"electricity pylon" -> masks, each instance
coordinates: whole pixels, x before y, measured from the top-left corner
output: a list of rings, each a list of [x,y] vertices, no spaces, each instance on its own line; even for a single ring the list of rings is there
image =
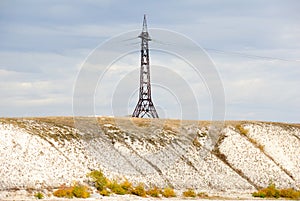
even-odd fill
[[[141,37],[141,59],[140,78],[139,99],[139,100],[132,115],[132,117],[137,117],[141,118],[145,117],[154,118],[159,118],[156,110],[152,101],[151,94],[150,72],[149,53],[148,42],[151,41],[147,28],[146,15],[144,15],[142,32],[139,36],[140,39]]]

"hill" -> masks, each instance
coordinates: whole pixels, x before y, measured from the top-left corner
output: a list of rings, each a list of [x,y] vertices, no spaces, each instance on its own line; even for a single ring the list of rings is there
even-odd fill
[[[205,192],[252,192],[261,187],[265,187],[271,182],[280,188],[300,188],[300,129],[298,125],[279,123],[244,121],[213,122],[201,121],[186,121],[157,119],[153,120],[125,118],[99,117],[77,117],[74,122],[73,117],[46,117],[42,118],[0,118],[0,179],[0,190],[56,188],[64,183],[71,183],[75,181],[86,181],[86,174],[95,169],[101,169],[108,178],[126,178],[134,183],[144,182],[146,186],[155,185],[160,187],[169,186],[179,190],[190,188]]]

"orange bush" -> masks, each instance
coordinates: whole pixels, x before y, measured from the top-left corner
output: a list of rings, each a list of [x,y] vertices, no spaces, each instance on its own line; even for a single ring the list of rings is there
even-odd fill
[[[152,197],[159,197],[160,193],[161,193],[161,189],[159,189],[159,188],[155,186],[153,187],[146,192],[148,196],[149,195]]]
[[[189,189],[185,191],[184,190],[183,195],[185,197],[196,197],[196,194],[194,190],[193,189]]]
[[[143,183],[139,183],[137,186],[132,189],[131,193],[134,195],[140,196],[142,197],[146,197],[146,191],[144,187],[144,184]]]
[[[169,187],[165,188],[164,188],[162,192],[162,195],[167,198],[172,197],[176,197],[176,193],[173,191],[175,190]]]
[[[74,198],[72,197],[83,198],[87,198],[91,195],[90,194],[89,190],[87,186],[81,185],[77,183],[73,186],[68,187],[64,185],[63,185],[57,190],[53,192],[53,195],[57,197]]]

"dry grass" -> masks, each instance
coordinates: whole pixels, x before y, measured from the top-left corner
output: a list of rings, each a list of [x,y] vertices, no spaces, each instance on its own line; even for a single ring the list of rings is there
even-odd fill
[[[241,124],[237,124],[235,127],[241,135],[245,136],[250,142],[263,152],[264,150],[264,146],[260,144],[254,139],[252,138],[248,135],[249,131],[249,130],[244,128]]]
[[[236,125],[235,127],[240,134],[246,136],[248,136],[249,130],[244,128],[241,124]]]
[[[119,140],[123,140],[123,130],[130,135],[132,139],[140,137],[139,133],[144,133],[143,137],[148,136],[156,130],[160,128],[168,134],[175,135],[179,135],[181,126],[190,125],[195,125],[199,127],[208,126],[212,124],[222,125],[222,122],[200,121],[165,119],[146,119],[126,117],[35,117],[29,117],[27,118],[0,118],[0,122],[14,125],[25,130],[34,135],[38,135],[45,139],[50,137],[57,141],[61,141],[81,138],[88,139],[94,136],[84,135],[79,135],[74,131],[69,131],[75,127],[74,121],[79,122],[85,126],[87,130],[91,131],[90,133],[99,133],[98,131],[102,130],[109,136],[117,136],[107,131],[111,128],[104,126],[109,124],[114,130],[118,130],[120,127],[120,131],[117,135]],[[243,125],[251,123],[257,124],[262,122],[254,121],[226,121],[224,125],[227,126],[234,126],[242,135],[247,136],[249,131],[242,126]],[[48,124],[50,127],[60,129],[50,133],[48,127],[42,128],[43,127],[36,128],[25,122],[30,120],[38,124]],[[293,127],[299,128],[294,124],[289,124],[269,122],[264,122],[268,124],[289,128]],[[259,149],[263,150],[265,148],[252,140],[251,142],[256,145]],[[163,145],[168,142],[161,141],[155,142]],[[199,146],[196,140],[193,141],[194,145]],[[97,132],[92,132],[94,128],[98,129]],[[83,133],[87,133],[83,129]]]
[[[51,137],[56,141],[62,141],[82,138],[87,140],[93,136],[77,134],[75,130],[71,131],[75,126],[74,121],[79,122],[86,126],[87,131],[89,129],[90,133],[96,133],[101,130],[105,132],[105,134],[115,136],[116,133],[112,134],[106,131],[110,129],[110,128],[103,125],[111,125],[111,128],[118,130],[120,126],[120,131],[117,135],[119,140],[123,140],[123,130],[130,135],[132,139],[142,137],[148,136],[156,130],[160,128],[168,134],[175,135],[180,135],[180,130],[181,126],[190,125],[195,125],[199,127],[208,126],[212,124],[222,125],[223,122],[200,121],[165,119],[146,119],[126,117],[57,117],[39,117],[17,118],[0,118],[0,122],[13,125],[23,129],[34,135],[38,135],[44,139]],[[224,125],[227,126],[234,126],[242,135],[247,136],[248,132],[242,125],[252,123],[257,124],[262,122],[256,121],[226,121]],[[298,125],[273,122],[263,122],[269,124],[284,127],[289,129],[293,127],[298,129]],[[30,120],[38,124],[45,124],[50,126],[43,128],[41,127],[37,128],[32,126],[27,121]],[[256,144],[259,149],[263,150],[264,147],[256,143],[252,139],[251,143]],[[53,130],[53,132],[49,132],[49,127],[53,128],[57,128],[57,130]],[[162,145],[168,142],[161,141],[156,142]],[[198,147],[199,145],[196,140],[192,142]],[[93,132],[93,128],[99,129],[97,131]],[[142,132],[145,135],[138,135]],[[86,133],[84,129],[82,133]]]
[[[259,150],[263,152],[264,150],[264,146],[258,143],[255,139],[248,137],[248,140],[253,144],[259,149],[261,149]]]
[[[48,123],[53,124],[59,126],[67,126],[73,128],[74,128],[74,118],[72,117],[40,117],[36,118],[28,118],[31,120],[35,120]]]
[[[21,120],[25,119],[30,120],[35,120],[43,122],[53,123],[53,124],[65,126],[74,127],[74,118],[77,119],[92,119],[97,118],[97,119],[100,124],[107,123],[115,124],[115,120],[120,120],[124,119],[124,120],[128,121],[128,119],[137,123],[138,124],[145,125],[149,123],[150,119],[141,118],[121,117],[83,117],[63,116],[51,116],[47,117],[37,117],[15,118],[0,118],[0,122],[5,122]],[[164,124],[169,125],[172,127],[177,127],[182,124],[195,124],[199,125],[199,127],[209,126],[212,122],[213,121],[202,121],[189,120],[167,119],[151,119],[151,121],[155,123],[164,122]],[[251,121],[246,121],[244,120],[240,121],[236,121],[228,120],[224,122],[225,127],[226,126],[232,126],[236,127],[238,125],[248,124],[255,123],[253,124],[262,123],[266,123],[271,125],[275,125],[283,127],[295,127],[299,128],[300,124],[287,123],[275,122]]]
[[[201,145],[198,139],[196,138],[198,137],[195,137],[192,142],[192,144],[196,147],[200,148],[201,146]]]
[[[135,125],[139,127],[149,127],[151,124],[151,119],[141,118],[131,118],[131,120],[133,123]]]

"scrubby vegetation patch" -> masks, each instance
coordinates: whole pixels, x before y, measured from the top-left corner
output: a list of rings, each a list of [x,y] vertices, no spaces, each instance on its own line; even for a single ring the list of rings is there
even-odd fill
[[[173,188],[169,187],[167,187],[163,189],[162,194],[164,197],[168,198],[172,197],[176,197],[176,194]]]
[[[300,191],[295,190],[290,188],[286,189],[277,189],[274,184],[270,184],[267,188],[264,188],[258,191],[253,193],[252,195],[253,197],[268,198],[281,198],[296,199],[300,199]]]
[[[143,183],[139,183],[131,192],[131,194],[143,197],[146,197],[146,191],[144,187],[144,184]]]
[[[152,197],[160,197],[161,191],[161,189],[155,186],[151,188],[146,192],[147,194],[148,195]]]
[[[82,185],[78,183],[74,184],[76,185],[70,186],[62,185],[58,190],[54,191],[53,195],[57,197],[71,198],[75,197],[78,198],[86,198],[90,197],[89,187]]]
[[[196,197],[196,194],[194,190],[192,189],[188,189],[181,194],[185,197]]]
[[[40,192],[36,192],[38,193],[34,194],[34,197],[38,199],[43,199],[44,198],[44,194]]]

